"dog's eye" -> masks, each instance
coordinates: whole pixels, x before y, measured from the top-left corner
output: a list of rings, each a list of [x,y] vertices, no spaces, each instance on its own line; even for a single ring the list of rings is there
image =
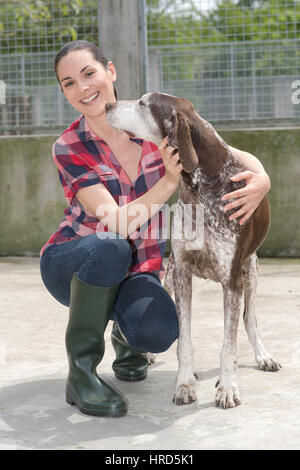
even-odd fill
[[[141,100],[139,100],[139,105],[144,106],[146,106],[144,102]]]

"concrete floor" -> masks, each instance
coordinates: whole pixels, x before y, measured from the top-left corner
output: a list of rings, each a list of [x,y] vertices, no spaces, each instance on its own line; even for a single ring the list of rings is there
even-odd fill
[[[252,350],[241,321],[239,329],[239,381],[242,405],[236,408],[225,410],[216,408],[214,403],[215,385],[219,371],[219,358],[223,337],[222,293],[220,285],[193,278],[193,339],[197,369],[200,377],[197,385],[198,401],[193,404],[179,407],[171,402],[177,369],[176,344],[163,354],[158,355],[156,362],[151,368],[147,380],[139,383],[117,382],[110,367],[114,357],[109,338],[111,322],[106,333],[106,354],[100,368],[102,377],[116,385],[129,398],[129,413],[123,418],[100,418],[87,416],[65,403],[64,391],[67,366],[64,342],[64,335],[69,311],[52,298],[42,283],[39,272],[39,260],[35,258],[0,258],[0,309],[1,313],[0,348],[0,449],[80,449],[131,450],[150,449],[154,450],[235,449],[300,449],[300,260],[261,260],[257,304],[257,314],[260,333],[267,348],[284,367],[277,373],[259,371],[256,367]]]

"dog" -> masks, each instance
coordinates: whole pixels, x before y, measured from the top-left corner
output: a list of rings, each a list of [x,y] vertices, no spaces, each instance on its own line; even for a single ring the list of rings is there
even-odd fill
[[[241,404],[239,389],[237,383],[237,333],[242,296],[244,292],[244,324],[255,354],[255,358],[259,368],[268,371],[278,371],[281,366],[264,347],[258,333],[255,312],[255,302],[258,263],[256,252],[268,233],[270,222],[270,209],[267,197],[265,197],[252,215],[244,224],[240,225],[236,219],[229,220],[229,212],[224,212],[221,196],[245,185],[245,182],[235,183],[229,178],[246,169],[211,125],[196,112],[191,102],[185,99],[162,93],[147,93],[138,100],[132,101],[120,101],[106,104],[107,119],[111,125],[136,137],[158,144],[168,135],[168,143],[178,150],[183,169],[180,180],[178,200],[172,222],[171,251],[165,277],[165,288],[171,293],[174,289],[176,309],[179,321],[179,335],[177,352],[179,365],[173,402],[179,405],[191,403],[196,400],[196,383],[197,377],[194,370],[193,348],[191,338],[191,319],[192,275],[222,283],[224,303],[224,340],[220,358],[220,375],[216,385],[215,404],[220,407],[231,408]],[[203,223],[203,239],[196,240],[196,249],[187,236],[173,237],[177,227],[181,222],[186,205],[191,205],[190,216],[192,224],[199,222]],[[195,209],[198,205],[202,208],[199,215]]]

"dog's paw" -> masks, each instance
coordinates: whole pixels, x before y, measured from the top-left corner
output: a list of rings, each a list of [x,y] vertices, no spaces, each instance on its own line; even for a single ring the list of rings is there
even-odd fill
[[[150,365],[154,363],[156,359],[156,355],[152,353],[148,353],[150,352],[146,353],[146,357],[149,365]]]
[[[173,403],[177,404],[175,405],[180,405],[189,404],[195,401],[196,401],[197,397],[196,395],[195,384],[185,385],[187,384],[184,384],[177,386],[176,389],[173,399]]]
[[[221,407],[225,409],[235,407],[241,404],[241,402],[238,387],[235,385],[231,387],[226,388],[221,385],[222,384],[217,383],[218,388],[216,394],[215,398],[215,402],[217,407]]]
[[[260,357],[256,358],[256,361],[260,370],[275,372],[279,371],[282,366],[281,366],[279,362],[275,360],[272,356],[269,356],[265,357]]]

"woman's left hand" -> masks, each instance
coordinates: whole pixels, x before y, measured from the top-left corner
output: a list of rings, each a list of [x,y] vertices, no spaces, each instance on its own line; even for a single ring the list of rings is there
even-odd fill
[[[225,194],[222,198],[222,201],[233,199],[233,201],[223,207],[224,212],[228,210],[238,208],[236,211],[229,216],[229,220],[232,220],[242,216],[238,223],[241,225],[251,216],[271,187],[270,180],[267,174],[263,171],[257,173],[249,170],[237,174],[230,179],[234,182],[237,182],[243,180],[247,181],[245,187],[236,190],[230,193]]]

